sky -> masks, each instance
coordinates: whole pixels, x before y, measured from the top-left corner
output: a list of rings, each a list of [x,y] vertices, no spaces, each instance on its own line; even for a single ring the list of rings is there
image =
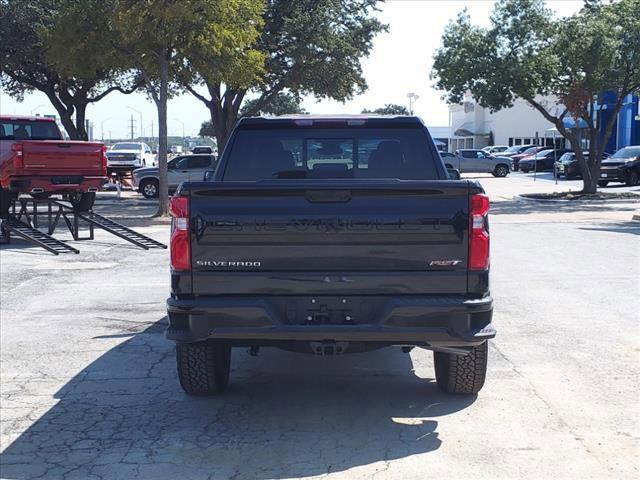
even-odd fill
[[[376,15],[384,23],[389,25],[389,31],[376,36],[370,56],[362,60],[363,73],[369,87],[366,92],[344,103],[328,100],[318,100],[312,97],[304,99],[303,106],[309,113],[329,114],[346,113],[359,113],[365,108],[373,109],[388,103],[394,103],[408,106],[407,94],[411,92],[420,96],[414,104],[414,113],[422,118],[428,126],[448,126],[448,107],[441,97],[442,93],[435,90],[429,76],[433,55],[440,44],[440,40],[447,23],[466,7],[474,23],[486,26],[494,3],[492,0],[443,1],[437,0],[387,0]],[[129,138],[129,119],[133,116],[136,137],[140,134],[141,117],[144,136],[157,134],[157,116],[155,106],[143,93],[124,95],[116,92],[109,95],[103,100],[88,107],[87,116],[94,124],[94,139]],[[182,136],[183,132],[188,136],[197,136],[201,123],[209,118],[208,111],[202,103],[190,95],[181,95],[170,100],[168,107],[168,135]],[[43,93],[28,94],[20,103],[0,91],[0,114],[56,114],[55,110]],[[577,11],[583,4],[582,0],[550,0],[546,4],[560,16],[567,16]]]

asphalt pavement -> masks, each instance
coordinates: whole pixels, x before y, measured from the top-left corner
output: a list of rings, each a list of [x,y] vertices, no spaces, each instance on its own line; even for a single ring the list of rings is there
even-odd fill
[[[18,241],[0,247],[0,364],[1,438],[0,477],[10,479],[280,479],[299,478],[372,479],[479,478],[634,479],[639,477],[640,347],[640,222],[630,220],[637,203],[564,204],[513,200],[513,191],[547,191],[520,176],[479,178],[493,199],[491,224],[492,286],[498,335],[491,343],[487,384],[478,396],[462,397],[441,394],[435,385],[431,352],[415,349],[409,354],[390,348],[370,353],[318,358],[264,348],[256,358],[241,350],[234,350],[230,389],[223,397],[191,398],[182,392],[176,378],[174,346],[162,336],[166,323],[164,305],[169,290],[168,251],[145,251],[99,230],[93,242],[69,242],[81,250],[81,254],[56,256]],[[168,242],[168,223],[143,218],[153,212],[153,203],[130,196],[120,200],[102,193],[96,210],[131,223],[138,231]]]

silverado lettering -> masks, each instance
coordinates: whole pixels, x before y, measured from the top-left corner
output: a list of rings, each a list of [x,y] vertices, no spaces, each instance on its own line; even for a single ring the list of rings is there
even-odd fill
[[[260,267],[261,262],[257,261],[217,261],[201,260],[197,260],[196,263],[197,266],[227,267]]]

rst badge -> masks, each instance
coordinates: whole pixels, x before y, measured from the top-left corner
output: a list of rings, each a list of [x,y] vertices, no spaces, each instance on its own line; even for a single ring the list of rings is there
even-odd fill
[[[455,266],[462,263],[462,260],[433,260],[429,262],[429,266],[441,266],[439,267]]]

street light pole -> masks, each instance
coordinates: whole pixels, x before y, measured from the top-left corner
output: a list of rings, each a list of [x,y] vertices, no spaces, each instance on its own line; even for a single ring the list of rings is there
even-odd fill
[[[30,111],[30,114],[33,115],[34,113],[35,112],[40,108],[44,106],[44,104],[40,104]]]
[[[409,100],[409,111],[410,115],[413,115],[413,106],[414,102],[418,100],[419,96],[416,94],[412,92],[406,94]]]
[[[138,113],[140,117],[140,138],[142,139],[144,138],[143,121],[142,112],[130,106],[126,107]]]
[[[107,117],[106,119],[101,120],[100,124],[101,126],[101,140],[104,144],[104,129],[103,127],[105,122],[109,120],[110,120],[111,117]]]

